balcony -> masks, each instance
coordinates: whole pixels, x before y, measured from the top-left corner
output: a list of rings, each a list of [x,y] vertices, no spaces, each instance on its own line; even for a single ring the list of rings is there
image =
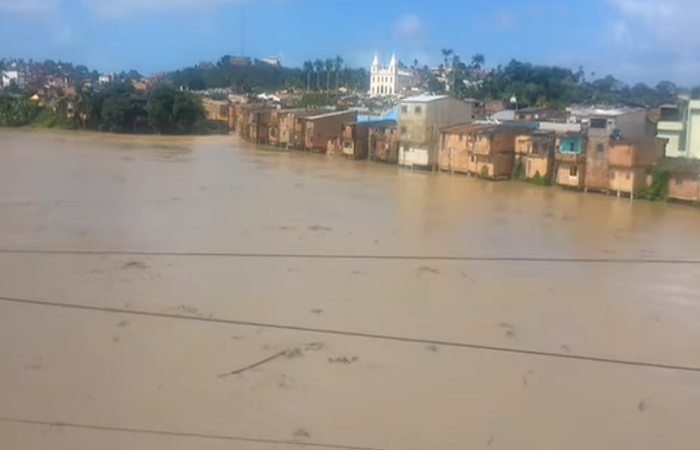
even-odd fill
[[[661,132],[682,132],[684,129],[684,123],[679,121],[659,121],[657,125],[657,130]]]
[[[583,154],[571,153],[567,153],[555,152],[555,160],[558,162],[577,164],[585,162],[585,157]]]

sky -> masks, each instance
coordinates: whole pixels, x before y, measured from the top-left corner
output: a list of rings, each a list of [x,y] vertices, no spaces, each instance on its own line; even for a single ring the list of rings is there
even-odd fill
[[[304,60],[340,56],[351,66],[369,66],[376,52],[386,65],[393,53],[409,65],[417,59],[420,64],[436,65],[442,60],[441,49],[449,47],[466,60],[476,53],[484,54],[489,68],[514,59],[536,63],[561,65],[575,69],[583,65],[588,77],[611,74],[629,83],[642,82],[653,84],[664,79],[685,85],[700,85],[700,39],[693,38],[700,23],[700,0],[356,0],[348,2],[336,0],[0,0],[0,57],[65,60],[105,72],[135,69],[148,74],[190,66],[203,61],[215,61],[225,54],[259,57],[280,56],[284,65],[300,65]]]

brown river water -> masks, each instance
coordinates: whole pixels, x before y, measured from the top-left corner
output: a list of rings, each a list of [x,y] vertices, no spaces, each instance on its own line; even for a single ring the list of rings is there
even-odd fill
[[[682,206],[637,202],[515,183],[489,183],[462,176],[405,171],[393,166],[318,156],[275,152],[243,145],[232,137],[164,139],[83,134],[0,131],[0,449],[13,450],[297,449],[308,448],[419,450],[446,449],[698,449],[700,436],[700,210]]]

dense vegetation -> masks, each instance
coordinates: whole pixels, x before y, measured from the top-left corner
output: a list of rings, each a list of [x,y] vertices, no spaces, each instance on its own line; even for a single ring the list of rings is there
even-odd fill
[[[309,61],[305,62],[302,68],[285,67],[272,65],[262,61],[254,60],[251,65],[233,65],[231,56],[226,55],[215,65],[201,65],[180,70],[169,74],[169,78],[175,85],[185,87],[192,90],[201,90],[219,88],[229,88],[238,93],[244,94],[265,91],[274,91],[282,89],[316,91],[328,91],[344,87],[350,90],[365,91],[369,90],[369,75],[366,69],[353,69],[346,67],[341,57],[323,60]]]
[[[513,60],[504,66],[500,65],[489,71],[482,70],[486,59],[480,54],[475,55],[469,63],[465,63],[450,49],[443,49],[442,53],[444,60],[440,67],[448,74],[449,93],[459,98],[469,97],[482,100],[496,99],[510,102],[514,97],[518,106],[550,106],[561,107],[572,103],[622,105],[646,107],[656,107],[662,104],[675,102],[678,94],[685,92],[695,97],[700,97],[700,86],[690,89],[683,89],[668,81],[661,81],[653,88],[642,83],[630,86],[610,75],[599,79],[593,79],[596,73],[590,73],[590,81],[582,66],[575,71],[564,67],[539,65]],[[427,77],[434,91],[441,91],[442,85],[428,73]],[[426,74],[427,67],[420,70]]]
[[[101,90],[81,89],[72,97],[59,95],[48,104],[40,106],[38,102],[21,95],[8,95],[0,96],[0,126],[27,126],[73,128],[122,133],[141,133],[184,134],[200,132],[212,128],[203,126],[204,113],[201,99],[193,94],[181,91],[169,85],[156,86],[148,96],[136,92],[130,82],[115,82],[107,85]]]

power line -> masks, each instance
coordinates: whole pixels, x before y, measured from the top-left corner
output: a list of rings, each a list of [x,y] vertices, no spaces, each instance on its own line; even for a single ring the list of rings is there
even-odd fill
[[[0,254],[17,255],[63,255],[86,256],[133,256],[156,257],[207,257],[230,258],[263,258],[337,260],[384,260],[397,261],[401,260],[416,261],[452,261],[475,262],[512,262],[547,263],[602,264],[639,264],[682,265],[700,265],[700,259],[661,259],[639,258],[576,258],[556,257],[500,256],[460,256],[438,255],[389,255],[367,254],[306,254],[284,253],[230,252],[182,252],[160,251],[126,250],[90,250],[68,249],[0,249]]]
[[[388,449],[335,444],[309,443],[307,442],[280,440],[261,438],[253,438],[237,436],[168,431],[137,428],[109,426],[60,422],[53,422],[37,420],[0,417],[0,422],[27,425],[70,428],[88,430],[150,435],[225,441],[232,441],[295,446],[333,449],[344,450],[390,450]]]
[[[201,317],[118,308],[103,307],[8,297],[0,297],[0,302],[87,311],[95,312],[123,314],[137,316],[220,324],[273,329],[361,338],[408,343],[460,348],[510,354],[572,360],[637,367],[661,369],[687,372],[700,373],[700,367],[685,366],[639,361],[551,352],[450,341],[406,337],[402,336],[384,335],[360,332],[318,328],[279,324],[207,317]]]

